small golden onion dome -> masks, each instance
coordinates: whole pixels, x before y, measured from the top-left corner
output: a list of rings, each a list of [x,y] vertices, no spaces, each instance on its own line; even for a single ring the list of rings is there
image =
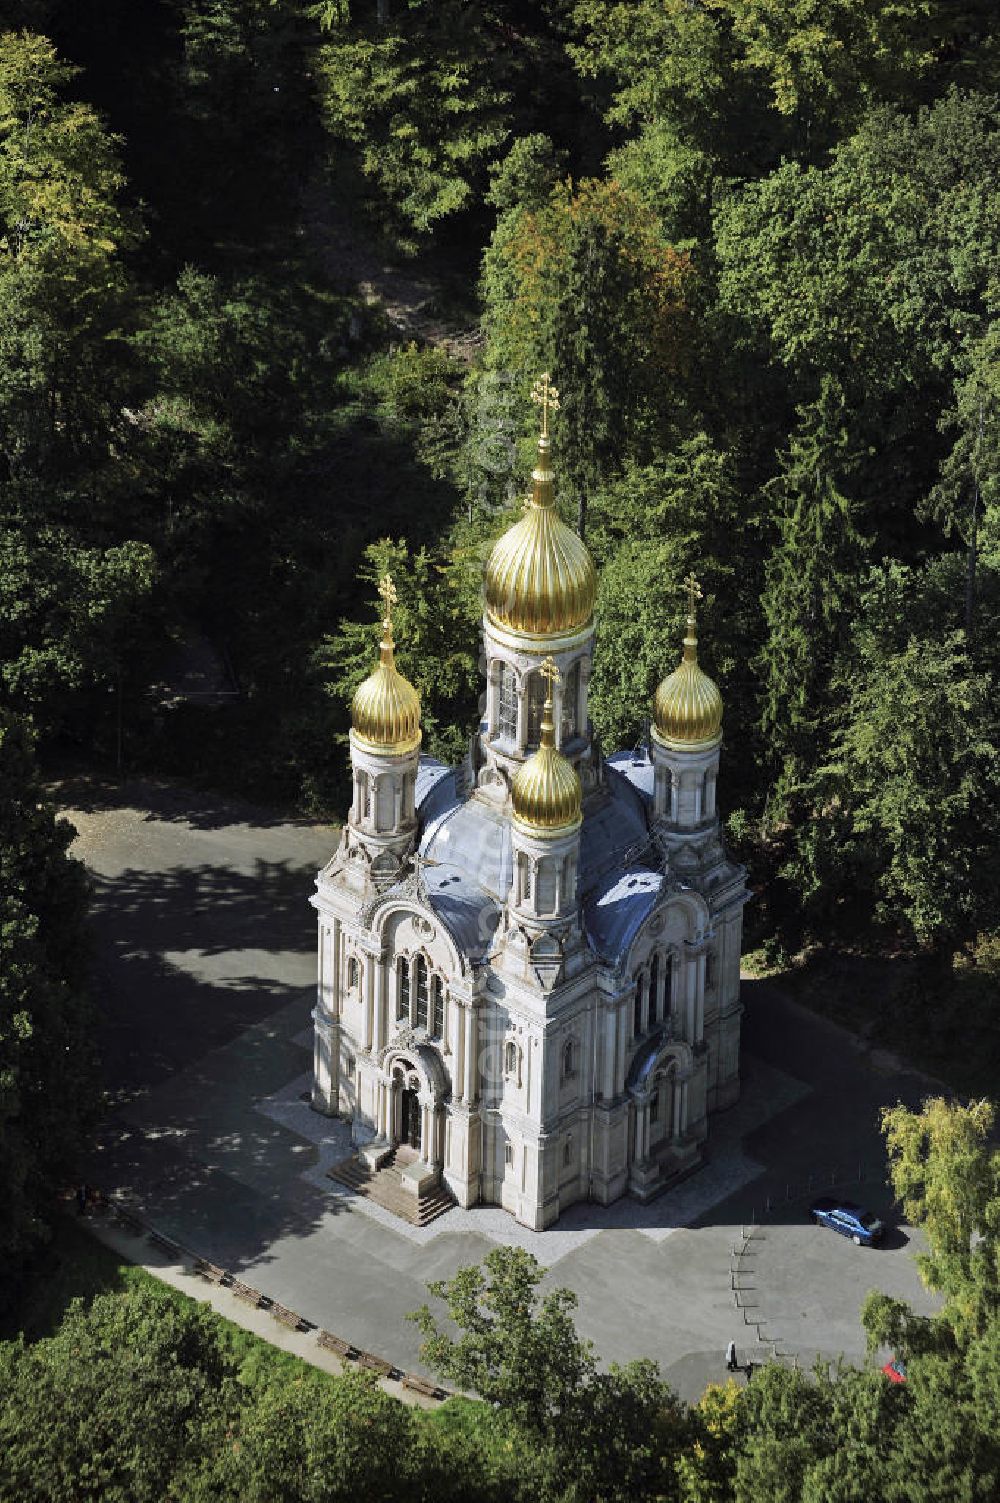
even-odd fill
[[[533,494],[523,516],[496,542],[485,568],[485,594],[487,618],[496,626],[532,636],[562,635],[586,627],[593,615],[597,584],[596,569],[585,544],[560,517],[555,505],[550,457],[551,439],[544,431],[538,443],[538,463],[532,474]]]
[[[652,733],[659,741],[671,748],[693,750],[706,748],[716,743],[720,735],[723,707],[721,695],[716,685],[698,665],[696,625],[693,591],[689,610],[682,659],[677,669],[661,682],[655,694]]]
[[[565,835],[579,826],[582,819],[582,790],[579,777],[574,767],[555,746],[553,713],[552,683],[558,672],[550,658],[542,667],[549,679],[549,690],[543,709],[539,749],[519,768],[514,778],[511,793],[515,823],[528,833],[537,836]]]
[[[365,750],[401,755],[414,751],[421,743],[419,696],[414,686],[395,668],[391,616],[391,606],[396,600],[395,589],[387,573],[378,587],[385,605],[379,663],[370,676],[361,683],[353,696],[351,714],[354,738]]]

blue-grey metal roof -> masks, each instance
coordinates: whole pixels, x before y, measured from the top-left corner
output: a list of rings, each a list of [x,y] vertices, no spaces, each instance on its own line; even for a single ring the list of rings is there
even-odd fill
[[[462,802],[454,802],[425,824],[419,850],[427,862],[456,869],[470,882],[501,902],[505,900],[511,882],[512,866],[509,813],[481,798],[473,796]]]
[[[614,770],[606,768],[605,793],[585,803],[581,842],[579,885],[581,893],[585,894],[610,872],[635,864],[648,846],[649,835],[646,811],[641,797],[626,779]]]
[[[501,915],[501,905],[453,868],[441,866],[433,867],[423,866],[422,873],[432,908],[452,935],[462,953],[474,961],[479,961],[489,948]]]
[[[457,801],[456,780],[456,770],[429,756],[424,756],[419,759],[416,777],[415,802],[418,817],[425,822],[442,808]]]
[[[422,827],[420,843],[421,869],[432,905],[466,955],[478,959],[487,951],[512,879],[510,810],[476,794],[465,798],[458,794],[455,771],[432,759],[422,757],[417,776],[417,805]],[[647,806],[642,788],[617,759],[607,764],[604,789],[585,801],[578,883],[586,932],[594,950],[614,965],[657,900],[664,878],[641,865],[649,843]],[[624,753],[630,765],[636,758]]]
[[[583,914],[584,927],[592,949],[611,965],[615,965],[628,949],[642,924],[659,900],[665,880],[663,873],[638,868],[610,874],[585,900]]]
[[[654,767],[646,747],[640,747],[631,752],[623,751],[614,754],[607,759],[607,765],[611,767],[620,775],[627,779],[648,804],[652,804],[654,791]]]

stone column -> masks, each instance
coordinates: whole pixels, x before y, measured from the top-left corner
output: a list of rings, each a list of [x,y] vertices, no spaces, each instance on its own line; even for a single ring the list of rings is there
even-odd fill
[[[373,995],[371,1045],[372,1052],[377,1055],[384,1047],[386,1039],[385,999],[386,985],[386,962],[380,957],[373,957],[370,962],[373,973]]]
[[[605,1039],[603,1068],[602,1095],[606,1101],[612,1100],[616,1094],[615,1083],[615,1076],[617,1045],[617,1021],[620,1004],[608,1006],[605,1016]]]
[[[705,990],[706,968],[706,956],[703,951],[697,958],[695,969],[695,987],[696,991],[695,1006],[695,1034],[691,1041],[694,1044],[700,1042],[704,1035]]]
[[[454,1095],[461,1100],[466,1100],[465,1079],[465,1045],[466,1023],[466,1005],[456,999],[453,1011],[453,1026],[455,1031],[453,1086]]]
[[[476,1013],[471,1003],[467,1009],[465,1038],[464,1043],[464,1066],[463,1077],[464,1099],[471,1104],[475,1101],[477,1093],[477,1067],[476,1054],[478,1029]]]
[[[695,1029],[696,1025],[695,1011],[696,1003],[697,957],[688,954],[684,955],[684,971],[685,1033],[686,1040],[693,1045],[696,1041]]]

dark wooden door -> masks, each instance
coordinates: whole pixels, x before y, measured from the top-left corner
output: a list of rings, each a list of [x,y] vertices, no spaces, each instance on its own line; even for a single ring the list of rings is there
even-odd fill
[[[404,1089],[402,1093],[401,1112],[401,1139],[403,1143],[417,1150],[421,1148],[421,1111],[417,1092],[412,1089]]]

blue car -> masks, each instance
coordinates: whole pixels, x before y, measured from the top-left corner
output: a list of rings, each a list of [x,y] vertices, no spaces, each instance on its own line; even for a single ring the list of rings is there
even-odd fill
[[[816,1224],[827,1226],[853,1241],[857,1245],[875,1245],[881,1240],[884,1228],[879,1219],[858,1205],[848,1201],[825,1196],[817,1199],[810,1206],[810,1217]]]

